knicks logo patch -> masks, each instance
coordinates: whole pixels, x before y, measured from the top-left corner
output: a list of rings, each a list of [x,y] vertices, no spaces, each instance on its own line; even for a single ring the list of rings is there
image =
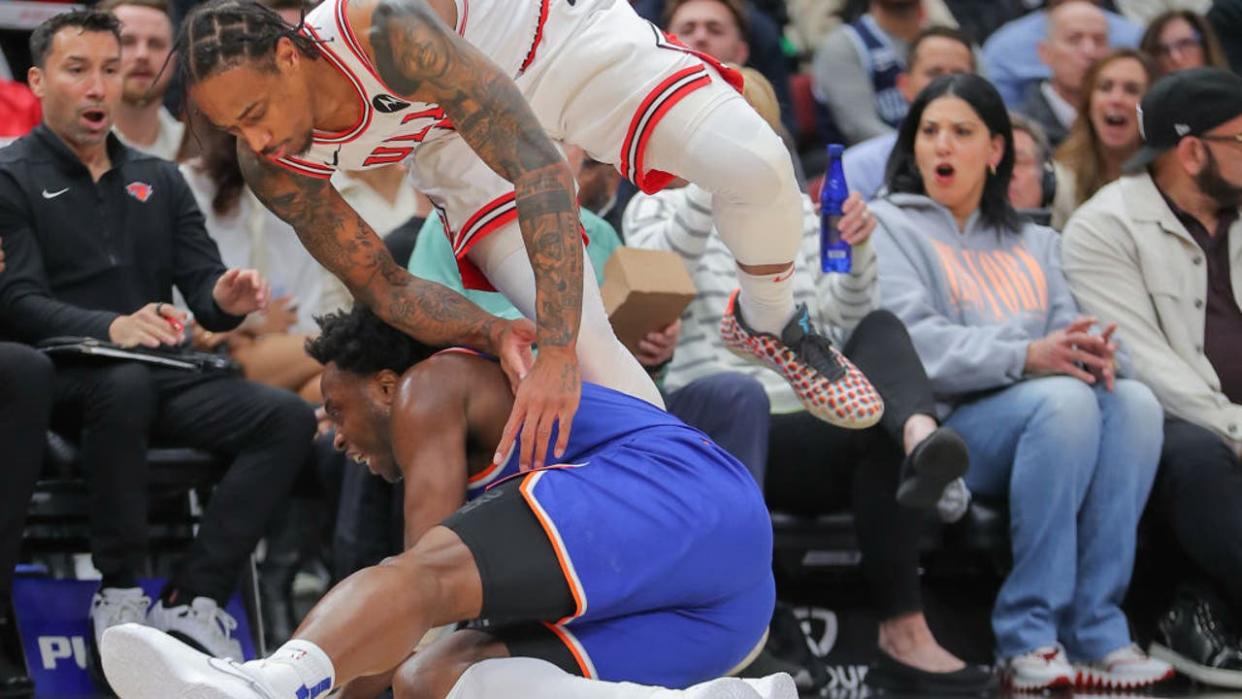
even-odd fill
[[[137,200],[142,203],[146,203],[150,198],[153,193],[153,187],[149,184],[141,182],[132,182],[125,187],[128,194]]]
[[[397,112],[407,108],[412,105],[409,103],[387,94],[378,94],[373,98],[372,103],[374,108],[382,113],[389,114]]]

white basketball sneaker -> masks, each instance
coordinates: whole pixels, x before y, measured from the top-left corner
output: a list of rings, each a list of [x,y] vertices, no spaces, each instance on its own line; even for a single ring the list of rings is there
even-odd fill
[[[143,623],[147,616],[151,600],[141,588],[102,588],[93,595],[90,616],[94,642],[97,647],[105,631],[114,626],[127,623]]]
[[[1075,671],[1059,645],[1037,649],[1004,661],[1002,667],[1002,677],[1004,685],[1016,692],[1042,691],[1060,687],[1071,687],[1074,683]]]
[[[146,619],[148,624],[196,647],[212,656],[240,661],[244,660],[240,642],[232,635],[238,625],[235,619],[212,599],[203,597],[196,597],[190,603],[167,607],[161,599],[151,607]]]
[[[190,699],[281,699],[262,679],[249,673],[237,662],[213,657],[199,651],[163,632],[146,626],[132,623],[111,627],[103,635],[100,649],[104,672],[111,687],[121,699],[169,699],[174,697]]]
[[[1137,645],[1132,644],[1114,651],[1098,661],[1074,664],[1077,671],[1076,686],[1081,689],[1125,690],[1146,687],[1166,680],[1174,676],[1175,670],[1169,663],[1151,657],[1142,651]]]
[[[780,673],[761,678],[722,678],[695,685],[683,690],[659,689],[652,695],[650,699],[798,699],[799,695],[794,681],[791,676],[785,673]]]

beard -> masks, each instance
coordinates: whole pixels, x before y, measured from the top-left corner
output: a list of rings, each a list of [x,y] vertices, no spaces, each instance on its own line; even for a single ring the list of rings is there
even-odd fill
[[[1242,205],[1242,186],[1230,182],[1221,175],[1218,162],[1211,149],[1207,147],[1207,165],[1195,177],[1196,183],[1201,192],[1215,203],[1219,210],[1232,210]]]

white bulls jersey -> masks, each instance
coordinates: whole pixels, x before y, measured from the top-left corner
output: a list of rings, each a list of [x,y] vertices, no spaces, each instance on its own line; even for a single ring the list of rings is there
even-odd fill
[[[655,191],[673,177],[645,166],[643,157],[651,134],[667,112],[692,91],[711,89],[716,99],[737,99],[741,75],[680,45],[634,12],[627,0],[456,0],[458,15],[456,31],[510,75],[549,137],[583,148],[593,159],[611,164],[645,191]],[[387,88],[348,22],[347,0],[326,0],[307,16],[305,34],[319,41],[324,57],[356,87],[363,114],[356,125],[340,133],[315,132],[312,147],[307,153],[274,161],[300,174],[327,179],[336,169],[361,170],[407,161],[415,186],[431,200],[445,225],[467,289],[493,290],[489,281],[467,257],[475,244],[504,227],[516,225],[517,209],[513,185],[486,165],[454,129],[451,121],[438,105],[405,101]]]
[[[355,86],[362,109],[361,117],[352,128],[336,133],[315,130],[311,149],[306,154],[279,159],[279,163],[298,173],[327,179],[335,169],[360,170],[402,162],[422,144],[453,135],[451,122],[436,104],[412,103],[394,95],[384,82],[350,26],[347,15],[348,0],[326,0],[306,16],[304,33],[317,41],[324,57]],[[551,3],[570,0],[457,0],[457,33],[483,52],[506,73],[516,79],[533,63],[538,54]],[[586,4],[595,0],[577,0]]]

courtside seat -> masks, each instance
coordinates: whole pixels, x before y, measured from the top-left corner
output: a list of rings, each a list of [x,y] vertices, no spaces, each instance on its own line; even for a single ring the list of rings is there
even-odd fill
[[[24,548],[33,553],[89,552],[89,490],[81,468],[80,457],[76,445],[54,432],[48,432],[44,469],[30,504],[24,537]],[[156,447],[148,451],[149,470],[147,488],[152,496],[150,516],[152,552],[183,548],[192,540],[199,515],[211,488],[224,472],[225,463],[210,453],[189,448]]]
[[[178,554],[183,554],[192,542],[212,489],[226,471],[227,462],[206,451],[181,447],[156,446],[148,450],[149,533],[148,548],[151,565],[150,575],[166,576]],[[32,497],[23,536],[22,550],[32,558],[49,564],[46,569],[56,576],[72,576],[75,568],[65,555],[90,552],[90,516],[89,489],[83,474],[77,446],[59,434],[48,432],[43,473]],[[242,573],[241,596],[255,641],[255,648],[264,653],[255,559],[253,555]]]
[[[811,517],[779,512],[772,512],[774,536],[774,558],[778,574],[790,579],[803,579],[827,576],[837,578],[854,575],[861,559],[852,513],[847,510],[835,513]],[[982,562],[986,566],[1002,573],[1009,565],[1008,514],[1002,504],[982,502],[976,498],[967,514],[957,523],[946,525],[929,522],[920,533],[920,546],[925,562],[950,561],[955,564],[964,561]]]

